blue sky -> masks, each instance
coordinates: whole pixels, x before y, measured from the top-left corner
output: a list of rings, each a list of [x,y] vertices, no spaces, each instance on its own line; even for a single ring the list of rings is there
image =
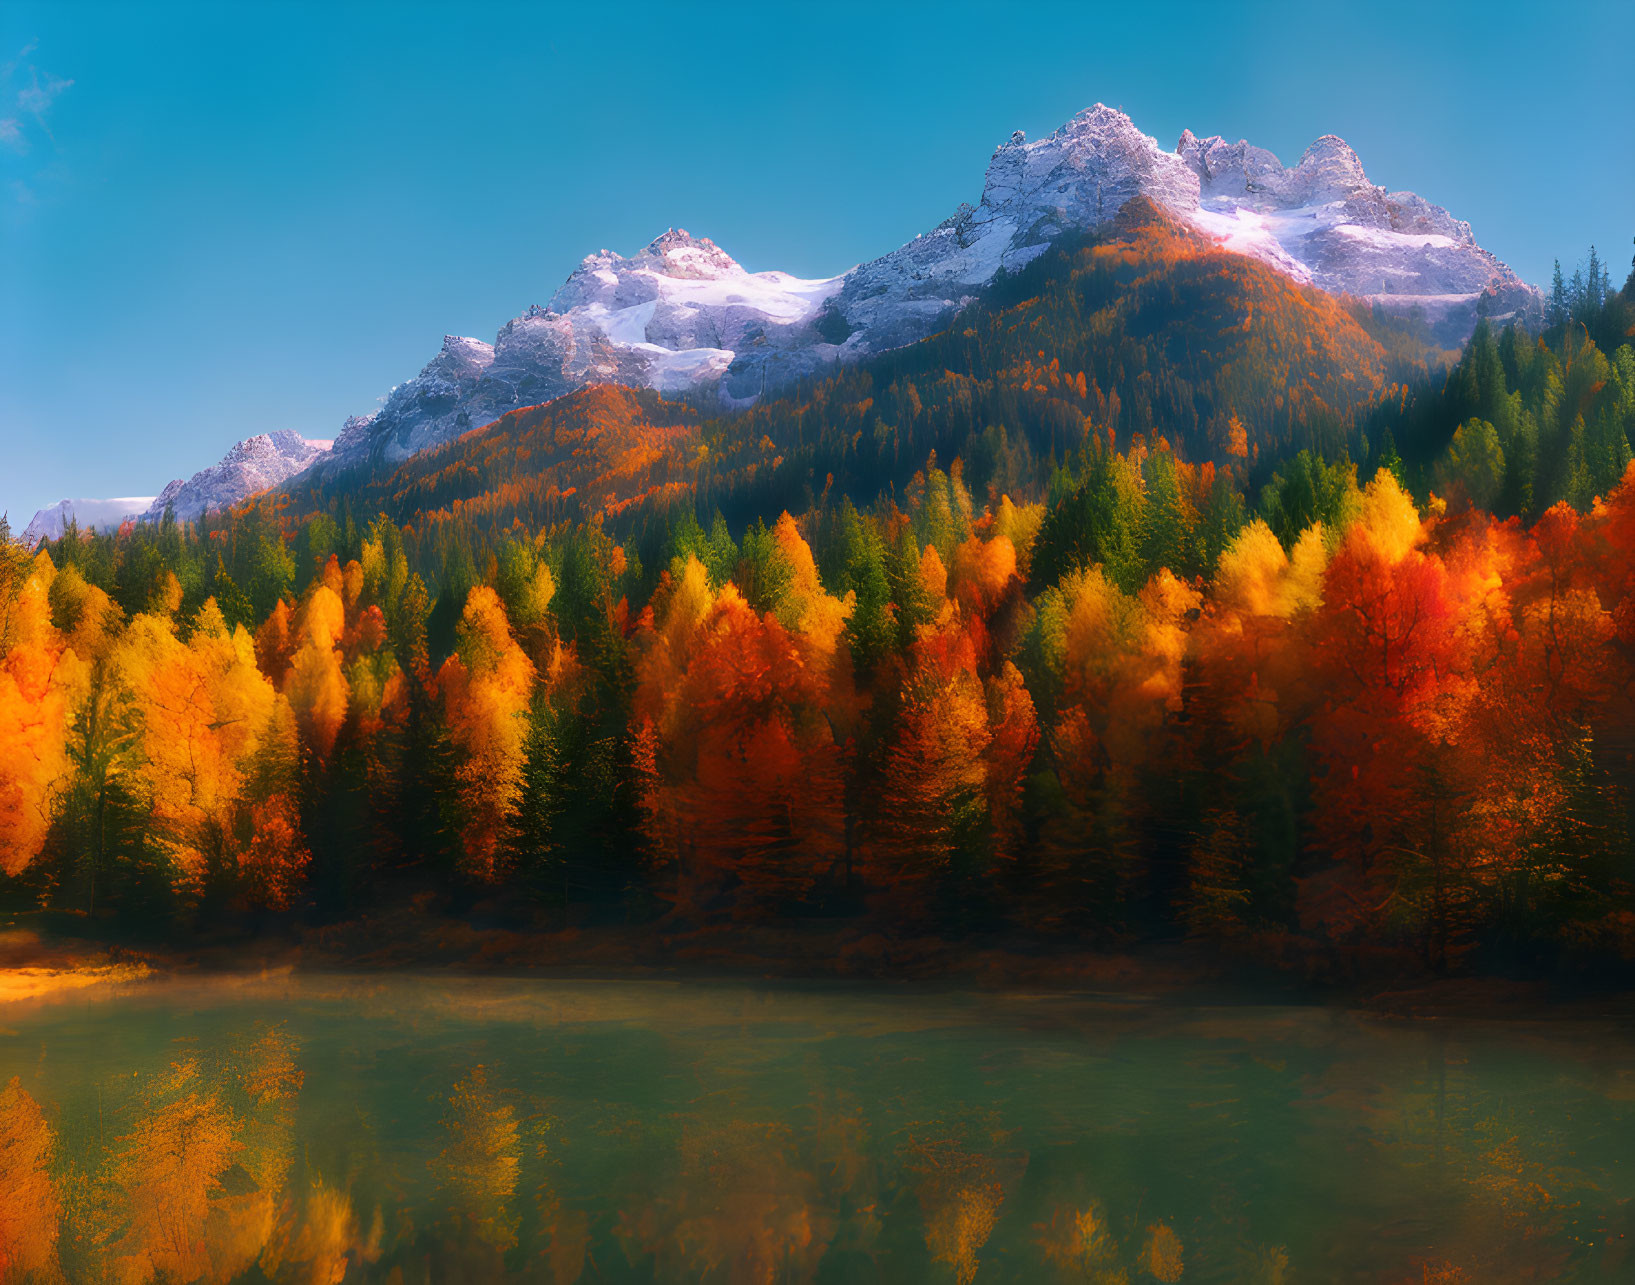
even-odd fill
[[[1627,136],[1635,111],[1635,5],[1622,1],[1540,4],[1022,5],[267,5],[0,3],[0,503],[19,530],[36,507],[66,496],[147,495],[213,461],[239,437],[283,427],[327,437],[433,356],[445,331],[491,338],[505,320],[549,295],[583,255],[603,246],[629,253],[672,224],[713,238],[749,267],[824,276],[894,247],[978,195],[989,153],[1017,127],[1037,137],[1096,100],[1119,106],[1168,147],[1183,129],[1252,139],[1291,164],[1317,134],[1347,137],[1377,183],[1416,191],[1471,221],[1480,241],[1536,283],[1595,241],[1623,279],[1635,230],[1635,169]]]

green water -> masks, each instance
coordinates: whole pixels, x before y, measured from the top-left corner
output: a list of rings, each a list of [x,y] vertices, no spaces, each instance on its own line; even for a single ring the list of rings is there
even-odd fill
[[[161,983],[11,1006],[0,1013],[0,1126],[0,1254],[72,1280],[936,1282],[1000,1281],[1373,1282],[1635,1281],[1635,1044],[1611,1023],[1401,1023],[1315,1009],[1197,1008],[1073,997],[697,983],[457,980],[395,977]]]

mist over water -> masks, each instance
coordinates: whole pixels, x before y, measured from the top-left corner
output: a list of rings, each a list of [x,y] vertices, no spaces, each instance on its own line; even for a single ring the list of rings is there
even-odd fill
[[[1403,1024],[1321,1010],[1152,1008],[1086,998],[749,985],[338,978],[166,983],[12,1006],[0,1050],[0,1150],[9,1272],[70,1280],[415,1281],[1411,1281],[1615,1280],[1628,1271],[1635,1074],[1629,1041],[1609,1025]]]

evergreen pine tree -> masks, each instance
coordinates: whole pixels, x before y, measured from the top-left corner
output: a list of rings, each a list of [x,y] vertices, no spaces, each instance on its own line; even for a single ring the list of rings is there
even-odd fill
[[[567,895],[566,869],[557,831],[564,804],[563,777],[555,714],[541,688],[535,694],[526,743],[521,790],[507,828],[508,866],[529,897],[539,901],[566,903]]]

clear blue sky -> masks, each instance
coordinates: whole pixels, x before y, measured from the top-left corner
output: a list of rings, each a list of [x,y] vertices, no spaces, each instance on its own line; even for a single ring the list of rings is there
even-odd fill
[[[1585,0],[1568,5],[1455,4],[1120,5],[475,5],[31,4],[0,0],[0,502],[18,529],[39,505],[67,496],[148,494],[214,460],[237,438],[281,427],[326,437],[433,356],[445,331],[491,338],[505,320],[548,296],[583,255],[603,246],[629,253],[671,224],[711,237],[748,266],[824,276],[894,247],[978,195],[990,150],[1018,127],[1037,137],[1096,100],[1121,106],[1168,147],[1182,128],[1251,139],[1292,163],[1315,135],[1336,132],[1356,146],[1373,181],[1416,191],[1471,221],[1480,240],[1535,283],[1595,241],[1623,279],[1635,230],[1635,3]]]

